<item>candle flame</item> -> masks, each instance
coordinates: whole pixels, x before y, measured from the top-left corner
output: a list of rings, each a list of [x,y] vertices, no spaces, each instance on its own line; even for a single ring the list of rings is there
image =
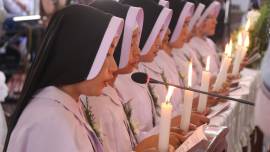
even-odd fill
[[[247,20],[247,22],[245,26],[245,31],[248,31],[250,27],[250,20]]]
[[[169,102],[175,88],[176,87],[170,86],[169,85],[168,90],[166,97],[166,102]]]
[[[225,55],[228,55],[226,56],[231,57],[232,51],[232,40],[230,40],[229,44],[226,44],[225,49]]]
[[[249,46],[250,40],[249,39],[249,35],[247,35],[245,39],[244,46],[244,47],[248,48]]]
[[[242,38],[243,36],[241,32],[238,33],[237,43],[240,47],[243,43],[243,39]]]
[[[210,67],[210,56],[207,57],[206,67],[206,71],[209,71]]]
[[[191,87],[192,85],[192,62],[189,62],[188,76],[188,87]]]

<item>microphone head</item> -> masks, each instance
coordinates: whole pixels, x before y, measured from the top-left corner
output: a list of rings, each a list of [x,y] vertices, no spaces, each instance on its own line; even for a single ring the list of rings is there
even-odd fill
[[[148,82],[148,75],[146,73],[140,72],[135,72],[137,73],[133,73],[131,76],[131,79],[137,83],[144,84]]]

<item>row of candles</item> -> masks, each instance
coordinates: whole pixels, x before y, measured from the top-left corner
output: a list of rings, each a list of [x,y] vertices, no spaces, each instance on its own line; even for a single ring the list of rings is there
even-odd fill
[[[168,150],[169,144],[170,128],[172,112],[173,108],[171,102],[170,104],[170,99],[173,93],[174,87],[170,86],[169,85],[168,92],[166,97],[166,101],[161,104],[161,115],[159,133],[159,139],[158,148],[160,152],[167,152]],[[246,55],[249,44],[249,34],[248,36],[249,20],[245,29],[245,30],[239,33],[238,37],[237,46],[236,45],[237,50],[235,54],[234,60],[233,64],[232,75],[239,75],[240,65]],[[213,86],[213,91],[218,91],[222,86],[227,79],[227,74],[232,61],[232,53],[233,45],[231,40],[226,46],[224,54],[222,58],[221,66],[216,80]],[[185,89],[184,96],[184,106],[182,114],[181,119],[180,129],[186,132],[188,131],[191,117],[192,110],[193,96],[193,92]],[[202,73],[201,86],[200,90],[208,92],[209,88],[211,73],[209,72],[210,66],[210,56],[208,56],[205,70]],[[208,96],[204,94],[200,94],[199,99],[199,103],[197,109],[198,112],[204,112],[206,109]],[[192,87],[192,64],[190,61],[188,71],[188,87]]]

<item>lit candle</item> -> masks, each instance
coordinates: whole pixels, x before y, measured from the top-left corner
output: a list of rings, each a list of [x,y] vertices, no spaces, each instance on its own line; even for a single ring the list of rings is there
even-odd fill
[[[161,114],[159,130],[159,139],[158,148],[160,152],[168,152],[169,143],[170,127],[171,122],[172,106],[170,102],[169,102],[173,92],[174,88],[175,87],[169,86],[168,91],[166,98],[166,102],[163,102],[161,105]]]
[[[192,108],[193,96],[193,92],[188,90],[185,90],[184,95],[184,107],[181,119],[181,122],[180,127],[183,131],[187,132],[188,131],[191,117]],[[192,85],[192,64],[190,61],[189,65],[188,74],[188,87],[191,87]]]
[[[211,75],[210,71],[209,73],[210,65],[210,56],[208,56],[207,59],[206,67],[205,71],[202,72],[201,86],[200,90],[207,92],[208,92],[210,79]],[[200,94],[199,99],[199,103],[197,109],[198,112],[204,112],[206,108],[208,95],[204,94]]]
[[[249,34],[250,24],[250,20],[247,20],[247,22],[245,26],[245,28],[243,32],[243,39],[241,47],[242,47],[242,51],[240,60],[241,62],[244,58],[247,52],[249,45]]]
[[[227,79],[227,73],[231,63],[232,58],[231,60],[232,43],[232,42],[231,40],[230,43],[226,45],[225,51],[221,65],[220,71],[219,72],[215,83],[213,87],[213,90],[216,91],[220,90],[223,84]]]
[[[245,31],[248,32],[251,24],[250,25],[250,20],[248,19],[246,24],[245,27]]]
[[[240,61],[243,61],[246,55],[249,45],[250,41],[249,43],[249,35],[247,34],[246,38],[245,36],[245,41],[244,42],[242,51]]]
[[[233,64],[233,68],[232,73],[234,75],[238,75],[240,67],[241,61],[242,47],[243,41],[242,36],[243,36],[241,32],[238,34],[237,45],[237,49],[234,60]]]

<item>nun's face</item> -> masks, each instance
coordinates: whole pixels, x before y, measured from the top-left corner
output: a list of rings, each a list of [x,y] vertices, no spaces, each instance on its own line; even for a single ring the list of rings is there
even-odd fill
[[[215,32],[217,21],[215,16],[211,15],[212,16],[208,16],[203,23],[202,28],[204,34],[208,36],[211,36],[215,34]]]
[[[120,74],[124,74],[131,73],[135,67],[136,68],[137,68],[140,58],[139,40],[139,36],[140,32],[139,33],[139,28],[136,28],[133,32],[131,43],[131,46],[129,55],[129,59],[128,64],[124,67],[120,69],[117,70],[117,73]]]
[[[156,57],[161,45],[160,35],[161,31],[156,38],[153,44],[147,54],[141,56],[140,60],[143,62],[152,62],[154,59]]]
[[[185,21],[181,32],[178,38],[175,42],[172,42],[171,45],[175,48],[182,48],[182,47],[187,40],[189,35],[189,31],[188,26],[190,21],[190,17],[187,17]]]
[[[114,39],[111,45],[106,58],[100,72],[99,73],[94,79],[88,81],[86,85],[82,91],[82,95],[83,94],[90,96],[97,96],[101,95],[102,91],[102,89],[112,82],[113,82],[114,76],[115,71],[116,73],[117,67],[116,62],[115,62],[113,54],[118,41],[118,38],[114,38]]]

